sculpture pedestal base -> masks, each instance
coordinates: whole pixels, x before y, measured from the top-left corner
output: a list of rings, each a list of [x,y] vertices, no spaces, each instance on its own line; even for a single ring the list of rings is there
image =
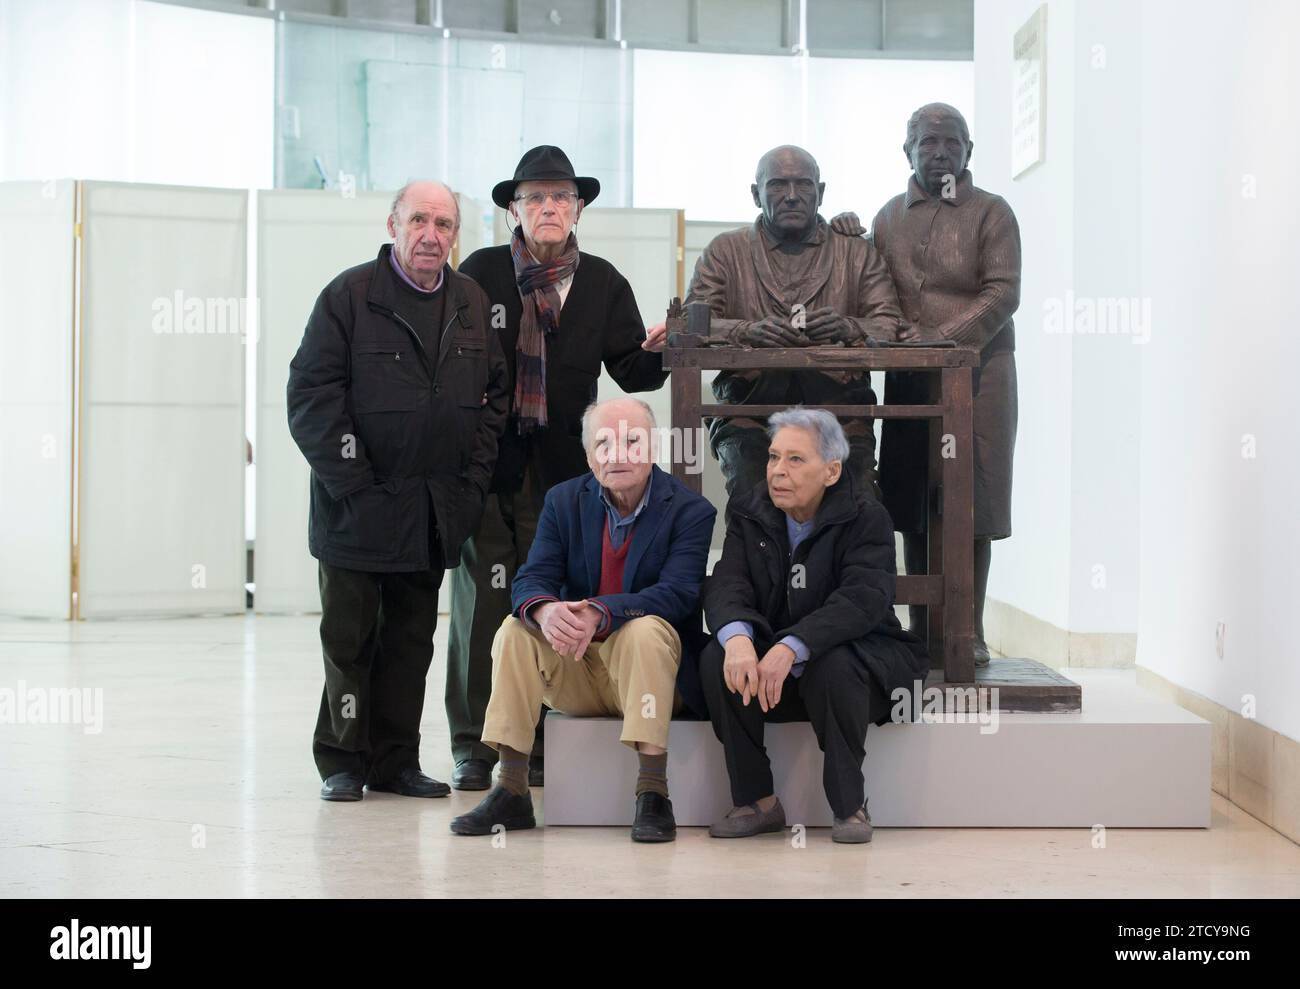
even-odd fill
[[[1208,827],[1210,823],[1211,724],[1134,686],[1131,671],[1070,671],[1087,687],[1088,703],[1079,711],[1005,712],[998,708],[960,722],[954,714],[934,723],[890,724],[869,729],[864,769],[870,814],[878,827]],[[635,753],[619,741],[621,722],[615,719],[575,719],[551,713],[546,722],[546,788],[535,791],[545,825],[630,826],[634,809]],[[708,826],[732,806],[722,750],[708,722],[674,720],[670,732],[668,781],[677,821],[680,827]],[[776,786],[790,825],[829,826],[832,816],[822,789],[822,756],[809,723],[767,725],[765,736]]]
[[[964,701],[955,691],[969,692],[972,687],[989,695],[986,705],[996,699],[996,705],[1000,711],[1080,711],[1082,707],[1082,686],[1041,662],[1025,658],[992,658],[987,667],[976,667],[974,683],[944,683],[942,670],[932,670],[926,681],[926,688],[941,688],[950,696],[945,699],[945,710],[954,710],[956,704]]]

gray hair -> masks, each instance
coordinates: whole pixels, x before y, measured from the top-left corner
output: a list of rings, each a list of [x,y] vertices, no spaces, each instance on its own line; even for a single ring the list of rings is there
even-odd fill
[[[843,429],[836,417],[824,409],[809,409],[802,406],[795,406],[771,415],[768,420],[768,439],[774,438],[777,431],[783,428],[796,428],[808,431],[815,437],[819,454],[824,461],[847,461],[850,451],[849,444]]]
[[[396,192],[390,208],[390,215],[395,216],[407,193],[412,186],[420,182],[429,181],[441,186],[447,192],[453,203],[455,211],[455,221],[458,229],[461,223],[461,216],[459,202],[457,195],[447,184],[436,180],[414,179],[407,182]]]
[[[650,424],[650,428],[653,432],[657,427],[656,419],[653,411],[649,405],[643,401],[629,396],[620,396],[620,397],[594,401],[584,411],[581,422],[581,440],[584,450],[588,450],[593,438],[591,424],[596,412],[599,408],[612,402],[631,402],[638,406],[645,412]]]

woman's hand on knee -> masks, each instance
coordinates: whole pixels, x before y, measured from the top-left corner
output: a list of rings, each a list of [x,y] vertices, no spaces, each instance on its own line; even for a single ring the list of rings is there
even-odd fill
[[[735,635],[728,639],[724,647],[725,655],[723,670],[724,682],[730,692],[741,694],[743,704],[747,706],[751,698],[756,697],[758,693],[759,682],[757,669],[758,663],[757,656],[752,639],[744,635]]]
[[[761,708],[765,713],[779,704],[783,685],[796,657],[794,651],[787,645],[779,643],[770,648],[757,667],[759,680],[758,695]]]

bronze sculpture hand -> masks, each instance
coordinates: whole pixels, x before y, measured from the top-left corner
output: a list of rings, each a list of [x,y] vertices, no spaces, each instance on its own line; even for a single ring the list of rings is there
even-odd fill
[[[794,347],[807,345],[807,340],[788,320],[770,316],[757,321],[743,324],[737,328],[734,339],[737,344],[753,347]]]
[[[851,345],[863,342],[864,333],[857,322],[827,307],[808,312],[804,332],[808,339],[814,345],[826,346],[831,345]]]
[[[849,236],[860,236],[867,232],[861,224],[857,214],[851,211],[838,214],[830,220],[830,227],[834,233]]]

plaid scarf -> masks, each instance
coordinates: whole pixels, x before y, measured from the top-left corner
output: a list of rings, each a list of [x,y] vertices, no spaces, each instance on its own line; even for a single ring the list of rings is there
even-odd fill
[[[575,273],[579,258],[576,237],[571,231],[562,254],[549,263],[538,263],[526,247],[521,226],[515,228],[511,241],[511,252],[517,285],[523,304],[521,321],[517,340],[514,412],[518,434],[524,435],[547,425],[546,378],[546,345],[544,337],[551,336],[558,330],[561,302],[556,284]]]

